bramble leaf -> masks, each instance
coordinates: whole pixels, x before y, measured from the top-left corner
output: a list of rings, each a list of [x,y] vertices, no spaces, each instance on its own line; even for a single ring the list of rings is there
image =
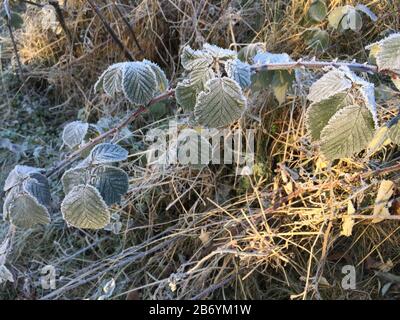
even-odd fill
[[[338,69],[334,69],[324,75],[311,86],[309,94],[308,99],[313,102],[318,102],[328,98],[346,90],[351,88],[352,82],[346,78],[346,73]]]
[[[107,206],[98,190],[94,187],[90,185],[78,185],[71,190],[64,199],[61,205],[61,211],[64,219],[71,225],[78,228],[87,229],[99,229],[103,228],[110,223],[110,213]]]
[[[190,71],[196,68],[201,67],[201,68],[208,67],[212,64],[213,60],[212,56],[207,52],[203,50],[194,50],[189,47],[190,46],[185,46],[183,49],[181,56],[181,63],[184,69]]]
[[[85,122],[77,121],[73,121],[65,126],[62,135],[63,142],[71,149],[81,144],[85,137],[87,133],[89,128],[89,124]]]
[[[61,179],[61,180],[63,187],[64,194],[66,195],[72,190],[74,186],[82,184],[86,184],[87,180],[86,168],[81,168],[77,167],[79,168],[72,168],[70,169],[65,171]]]
[[[32,173],[28,179],[23,182],[23,187],[24,191],[28,193],[35,198],[42,205],[48,207],[51,202],[51,194],[49,184],[47,178],[43,175],[39,173]]]
[[[251,72],[250,65],[246,63],[242,62],[238,59],[234,59],[236,60],[230,60],[226,61],[225,65],[225,69],[227,73],[228,77],[236,81],[243,88],[244,88],[248,87],[251,83]]]
[[[101,164],[114,162],[123,161],[127,159],[128,155],[128,151],[118,145],[110,143],[102,143],[94,147],[90,153],[89,157],[93,165],[94,164]]]
[[[350,103],[351,103],[351,100],[347,93],[339,93],[329,98],[318,102],[312,103],[308,108],[306,114],[306,122],[307,128],[311,135],[312,141],[316,141],[320,139],[320,135],[322,130],[328,123],[330,119],[336,112]]]
[[[194,113],[195,111],[195,116],[198,123],[210,127],[218,127],[225,126],[240,118],[244,111],[246,106],[246,99],[243,95],[240,86],[233,80],[224,76],[223,78],[218,78],[212,79],[207,82],[205,91],[200,92],[197,98]]]
[[[44,170],[42,169],[23,165],[16,165],[12,171],[11,170],[5,181],[4,187],[4,191],[7,191],[17,185],[21,183],[32,174],[35,173],[39,173]]]
[[[26,193],[17,193],[8,203],[8,217],[12,224],[18,227],[23,228],[31,228],[38,224],[48,224],[50,221],[48,210],[42,205],[32,196]]]
[[[326,4],[324,0],[314,0],[311,5],[308,11],[308,16],[309,14],[310,18],[317,22],[321,22],[325,17],[327,14],[327,8]]]
[[[346,157],[348,157],[366,148],[369,142],[374,137],[374,121],[371,113],[365,106],[350,105],[341,109],[332,117],[324,128],[321,133],[321,152],[330,160]]]
[[[166,76],[164,72],[158,65],[158,64],[152,62],[148,60],[144,59],[143,62],[143,63],[147,65],[151,68],[154,73],[156,77],[157,87],[157,92],[160,93],[161,93],[167,90],[168,86],[168,81]]]
[[[178,83],[175,89],[175,97],[177,102],[186,112],[189,111],[193,111],[196,103],[196,88],[192,85],[188,79],[184,79],[183,81]]]
[[[115,203],[119,203],[121,199],[121,196],[125,194],[128,190],[128,176],[125,171],[115,167],[109,166],[100,166],[92,169],[92,175],[93,177],[91,183],[98,189],[100,193],[107,205],[111,205]]]
[[[126,62],[122,70],[122,91],[127,99],[131,102],[138,105],[145,105],[149,103],[154,96],[157,89],[157,79],[155,74],[150,66],[145,63],[139,62]]]

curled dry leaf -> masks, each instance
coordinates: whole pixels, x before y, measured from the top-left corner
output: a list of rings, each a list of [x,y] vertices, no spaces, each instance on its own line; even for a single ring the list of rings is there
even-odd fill
[[[375,202],[373,214],[377,217],[372,220],[372,223],[378,223],[384,220],[386,217],[390,216],[390,213],[388,209],[388,204],[389,200],[392,196],[394,191],[394,184],[392,181],[388,180],[382,180],[380,184]]]

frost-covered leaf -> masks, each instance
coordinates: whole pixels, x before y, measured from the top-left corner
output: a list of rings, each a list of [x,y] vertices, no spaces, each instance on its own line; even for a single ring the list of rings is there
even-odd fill
[[[311,86],[309,94],[308,99],[313,102],[318,102],[328,98],[346,90],[351,88],[352,83],[346,76],[344,72],[338,69],[333,69],[324,75]]]
[[[64,194],[67,195],[73,188],[75,186],[83,184],[86,184],[87,180],[87,172],[86,174],[87,169],[85,168],[81,168],[77,167],[79,168],[72,168],[68,170],[65,171],[61,179],[61,180],[63,187]]]
[[[254,57],[257,53],[265,51],[265,44],[263,43],[252,43],[254,44],[250,44],[242,48],[238,53],[238,60],[239,58],[242,62],[253,63],[253,59]]]
[[[400,71],[400,33],[396,33],[398,34],[393,34],[384,39],[379,42],[380,49],[376,57],[378,67],[382,70],[387,69],[387,70]]]
[[[344,30],[346,30],[350,29],[357,32],[361,30],[362,26],[362,18],[358,11],[355,8],[348,6],[347,12],[343,18],[339,26],[340,27]]]
[[[182,51],[181,58],[181,63],[184,69],[188,70],[189,71],[199,67],[204,68],[204,67],[208,67],[212,64],[213,60],[212,56],[207,52],[203,50],[194,50],[189,47],[190,46],[185,46]]]
[[[366,6],[362,4],[357,4],[355,8],[355,9],[360,11],[364,13],[374,22],[376,22],[378,19],[378,17]]]
[[[32,174],[35,173],[39,173],[43,171],[43,169],[28,166],[22,165],[16,165],[12,171],[11,170],[6,180],[4,186],[4,191],[7,191],[13,187],[21,183]]]
[[[51,202],[51,194],[49,184],[46,176],[39,173],[32,173],[28,179],[23,182],[23,187],[24,191],[28,193],[35,198],[38,202],[44,206],[48,207]]]
[[[89,125],[88,123],[79,121],[73,121],[65,126],[62,135],[63,142],[70,148],[73,148],[81,144],[88,131]]]
[[[311,5],[308,11],[308,16],[309,14],[310,18],[317,22],[321,22],[325,17],[327,14],[327,8],[326,4],[324,0],[314,0]]]
[[[108,96],[113,97],[122,90],[122,71],[126,63],[115,63],[107,68],[102,74],[97,81],[94,86],[95,91],[99,91],[101,87]]]
[[[349,105],[337,111],[333,117],[329,121],[321,133],[321,151],[328,159],[332,160],[340,158],[348,157],[364,149],[373,137],[374,133],[374,121],[372,116],[367,107],[355,105]]]
[[[167,90],[168,86],[168,81],[164,72],[158,65],[158,64],[152,62],[148,60],[143,60],[143,63],[149,66],[153,71],[156,77],[157,87],[157,92],[160,93],[161,93]]]
[[[212,68],[203,66],[205,67],[198,67],[189,72],[188,77],[191,85],[198,91],[204,90],[204,87],[207,81],[211,79],[215,78],[215,74]]]
[[[237,53],[234,51],[227,49],[222,48],[215,45],[211,45],[211,44],[206,43],[203,45],[203,49],[207,52],[213,57],[220,60],[235,59],[237,58]]]
[[[292,61],[289,55],[285,53],[275,54],[268,52],[258,52],[254,57],[253,59],[255,64],[261,64],[280,63],[287,63]]]
[[[177,102],[186,112],[191,111],[193,111],[195,106],[196,100],[196,88],[192,85],[188,79],[184,79],[183,81],[178,83],[175,89],[175,97]]]
[[[248,87],[251,83],[251,71],[250,66],[248,63],[242,62],[238,59],[234,59],[236,60],[230,60],[226,61],[225,65],[225,69],[227,73],[228,77],[236,81],[243,88]]]
[[[92,164],[99,164],[115,162],[126,160],[128,156],[128,151],[118,145],[110,143],[102,143],[93,148],[89,156],[90,160],[91,160]]]
[[[115,203],[119,203],[121,199],[121,196],[125,194],[128,190],[128,176],[125,171],[115,167],[109,166],[100,166],[93,169],[91,183],[98,189],[100,193],[107,205],[111,205]]]
[[[94,187],[90,185],[78,185],[71,190],[64,199],[61,205],[61,211],[64,219],[71,225],[78,228],[87,229],[100,229],[106,226],[110,221],[110,213],[107,206],[98,190]]]
[[[328,123],[331,118],[336,112],[350,103],[351,103],[351,100],[347,93],[339,93],[329,98],[318,102],[312,103],[307,110],[306,117],[306,122],[307,128],[311,135],[312,140],[315,141],[319,140],[321,132]]]
[[[216,78],[208,81],[206,85],[206,89],[199,94],[196,101],[195,110],[194,109],[196,120],[201,124],[210,127],[218,127],[225,126],[240,118],[244,111],[246,106],[246,99],[243,95],[240,87],[236,81],[226,77],[221,78]]]
[[[126,62],[122,74],[122,91],[127,99],[131,102],[138,105],[145,105],[149,103],[155,95],[157,88],[157,79],[155,74],[151,67],[145,63],[141,62]]]
[[[47,209],[37,201],[34,197],[27,193],[20,193],[15,195],[13,199],[9,202],[8,211],[8,219],[16,226],[22,228],[31,228],[38,224],[48,224],[50,220],[49,214]]]

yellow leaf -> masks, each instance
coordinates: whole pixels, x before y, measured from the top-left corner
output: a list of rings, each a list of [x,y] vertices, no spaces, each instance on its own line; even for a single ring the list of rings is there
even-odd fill
[[[206,244],[209,240],[209,233],[204,230],[206,229],[202,229],[200,234],[199,238],[203,244]]]
[[[381,149],[384,146],[390,143],[391,141],[387,134],[388,132],[388,128],[385,124],[385,126],[380,127],[376,132],[373,138],[369,144],[367,148],[367,152],[369,156],[370,156]]]
[[[389,200],[393,194],[394,190],[394,184],[392,181],[388,180],[382,180],[378,190],[377,196],[375,202],[374,210],[373,212],[374,216],[378,216],[378,218],[374,218],[371,223],[378,223],[384,220],[386,216],[387,217],[391,215],[390,214],[387,206]]]
[[[355,209],[350,199],[348,202],[347,214],[342,217],[342,229],[340,234],[344,236],[348,237],[352,235],[352,230],[355,222],[352,216],[355,212]]]

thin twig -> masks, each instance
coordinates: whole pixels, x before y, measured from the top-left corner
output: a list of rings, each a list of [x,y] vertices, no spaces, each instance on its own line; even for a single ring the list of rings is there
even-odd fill
[[[129,22],[123,14],[120,9],[117,3],[115,2],[114,1],[114,5],[116,9],[116,10],[120,16],[127,27],[130,33],[135,44],[143,56],[144,52],[141,46],[140,45],[133,28]]]
[[[110,34],[114,41],[120,48],[124,53],[125,56],[128,60],[133,61],[135,60],[133,56],[126,46],[123,44],[104,17],[97,6],[94,4],[92,0],[87,0],[87,1],[90,5],[103,24],[109,34]]]
[[[73,38],[71,33],[67,26],[61,9],[57,0],[49,0],[49,4],[53,6],[55,10],[57,18],[63,30],[66,35],[71,46],[72,49],[74,44],[73,42]]]
[[[19,70],[19,75],[20,81],[23,77],[23,71],[22,66],[19,55],[18,50],[14,36],[11,23],[11,14],[9,6],[9,0],[4,0],[3,6],[5,11],[6,17],[7,25],[12,43],[14,52],[15,53],[18,66]]]

